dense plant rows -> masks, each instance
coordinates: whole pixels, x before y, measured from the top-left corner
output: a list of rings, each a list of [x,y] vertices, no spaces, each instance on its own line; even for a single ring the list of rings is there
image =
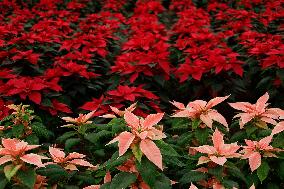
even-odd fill
[[[108,188],[112,189],[129,188],[155,189],[180,188],[264,188],[279,189],[284,187],[283,136],[284,101],[282,97],[284,76],[284,52],[283,35],[284,5],[283,1],[267,0],[240,0],[236,1],[194,0],[102,0],[98,1],[86,0],[71,1],[59,0],[53,1],[45,0],[31,1],[1,0],[0,5],[0,131],[1,138],[0,157],[0,188]]]

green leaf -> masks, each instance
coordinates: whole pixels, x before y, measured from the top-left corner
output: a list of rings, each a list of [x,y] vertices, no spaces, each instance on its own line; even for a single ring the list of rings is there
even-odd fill
[[[247,182],[246,178],[242,171],[236,166],[234,166],[236,165],[228,161],[227,162],[227,170],[229,174],[233,176],[241,179],[245,182]]]
[[[155,183],[157,173],[158,175],[159,173],[155,165],[146,158],[142,158],[142,159],[141,163],[137,162],[136,163],[136,167],[139,172],[141,175],[143,180],[151,187],[153,187]]]
[[[81,141],[81,139],[79,138],[70,138],[66,140],[65,143],[65,147],[66,151],[70,151],[71,148],[76,145],[80,143]]]
[[[238,183],[232,180],[230,180],[224,179],[222,182],[222,183],[226,188],[230,188],[231,189],[235,187],[235,188],[239,188],[239,187]]]
[[[222,166],[216,166],[218,167],[210,168],[209,167],[208,172],[210,175],[214,175],[217,179],[221,180],[223,175],[224,170]]]
[[[176,156],[163,156],[163,162],[167,165],[171,166],[172,167],[179,166],[177,167],[182,167],[186,166],[186,164],[178,159]]]
[[[277,170],[278,174],[283,181],[284,179],[284,162],[281,162],[278,166],[278,172]]]
[[[200,142],[200,145],[203,145],[207,143],[209,135],[209,129],[205,128],[198,128],[194,131],[196,139]]]
[[[283,148],[284,146],[284,139],[283,141],[284,136],[284,132],[280,133],[274,138],[274,139],[272,143],[272,146],[278,148]],[[284,176],[283,177],[284,179]]]
[[[28,135],[30,136],[26,137],[25,141],[29,143],[29,144],[38,145],[39,143],[39,139],[35,134],[31,134],[33,135]]]
[[[111,170],[109,169],[114,168],[120,165],[121,165],[132,156],[132,153],[126,153],[122,156],[119,157],[118,154],[118,152],[115,152],[111,158],[112,159],[110,159],[106,162],[104,166],[105,166],[107,170]]]
[[[4,173],[7,179],[10,181],[10,180],[17,172],[21,167],[23,165],[16,165],[10,164],[12,165],[6,165],[4,168]]]
[[[186,183],[195,182],[203,180],[207,178],[207,175],[204,173],[195,171],[191,171],[183,175],[181,179],[180,178],[180,182],[186,184]]]
[[[114,118],[106,125],[112,129],[112,131],[114,134],[119,133],[125,130],[126,124],[125,126],[125,122],[123,118]]]
[[[85,138],[94,144],[97,144],[100,139],[105,137],[109,137],[112,136],[112,132],[104,130],[100,131],[96,133],[89,133],[85,135]]]
[[[249,136],[253,133],[258,129],[256,126],[250,125],[249,124],[245,126],[245,129],[248,136]]]
[[[183,118],[173,118],[170,120],[169,121],[171,124],[173,129],[188,129],[189,125],[189,120],[186,118],[187,119]]]
[[[172,187],[171,188],[171,183],[170,179],[163,174],[160,174],[157,178],[156,176],[154,187],[152,188],[157,189],[171,189]]]
[[[74,179],[76,179],[82,182],[85,182],[89,184],[92,184],[96,182],[96,179],[90,174],[92,173],[85,172],[87,173],[82,173],[78,172],[78,173],[74,175]]]
[[[66,185],[65,184],[64,189],[81,189],[77,186],[73,185]]]
[[[139,146],[138,145],[137,143],[136,146],[135,144],[132,148],[132,151],[135,157],[138,161],[139,162],[141,162],[141,159],[143,154]]]
[[[23,135],[24,131],[24,125],[20,124],[21,125],[14,125],[12,128],[12,132],[14,137],[18,138]]]
[[[262,184],[262,180],[263,181],[267,178],[270,168],[267,162],[266,161],[262,161],[261,166],[257,169],[257,173],[258,177]]]
[[[62,180],[62,179],[67,177],[68,176],[68,172],[61,167],[62,166],[56,165],[47,165],[46,167],[42,168],[36,170],[37,174],[41,174],[40,175],[49,177],[52,180],[57,181]]]
[[[177,145],[181,146],[190,144],[192,140],[193,136],[194,137],[193,133],[186,132],[186,133],[181,134],[177,140]]]
[[[78,134],[77,133],[76,131],[68,131],[70,132],[65,132],[64,134],[57,138],[57,140],[59,143],[63,143],[65,141],[69,138]]]
[[[194,129],[198,128],[200,124],[202,121],[199,119],[196,119],[192,120],[191,126],[192,124],[192,129]]]
[[[112,189],[110,187],[111,183],[106,183],[102,185],[101,184],[100,189]]]
[[[281,189],[279,187],[279,183],[268,183],[267,187],[265,188],[270,189]],[[277,182],[277,181],[276,180],[276,182]]]
[[[46,128],[43,124],[39,122],[36,122],[31,125],[32,130],[38,137],[42,137],[46,139],[50,138],[52,135],[52,133],[48,130]]]
[[[115,189],[122,189],[127,187],[131,184],[135,182],[137,178],[136,179],[136,175],[131,173],[125,172],[121,172],[114,176],[114,178],[113,178],[111,183],[110,184],[110,188]]]
[[[158,140],[154,142],[156,143],[156,144],[160,150],[162,154],[162,155],[171,156],[175,156],[179,157],[180,156],[171,145],[168,144],[161,140]]]
[[[245,131],[237,131],[239,132],[235,132],[230,139],[230,142],[233,142],[231,143],[243,140],[247,137],[247,135]]]
[[[18,171],[17,176],[17,177],[22,183],[23,184],[28,187],[32,189],[34,188],[34,185],[36,181],[36,174],[34,170],[20,171],[22,170]]]
[[[7,186],[8,181],[3,173],[2,175],[1,173],[0,178],[0,189],[5,189],[6,184]]]

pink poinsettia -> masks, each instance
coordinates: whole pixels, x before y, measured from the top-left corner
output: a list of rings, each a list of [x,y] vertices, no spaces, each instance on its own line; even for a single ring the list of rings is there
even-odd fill
[[[80,126],[86,124],[90,124],[93,122],[88,120],[91,119],[93,116],[95,112],[95,110],[87,114],[79,114],[79,117],[75,118],[69,117],[64,117],[60,118],[63,119],[65,121],[71,123],[63,126],[63,127],[74,126],[75,123],[76,126]]]
[[[224,165],[224,164],[227,160],[227,158],[231,158],[238,157],[241,155],[235,152],[241,147],[236,144],[238,143],[226,144],[225,145],[224,141],[222,133],[217,129],[216,129],[212,136],[213,144],[214,146],[205,145],[197,147],[191,147],[201,153],[207,154],[207,156],[200,156],[198,164],[208,163],[206,162],[212,161],[217,164],[220,165]]]
[[[176,112],[172,117],[185,117],[189,118],[193,120],[195,119],[199,119],[210,128],[212,128],[213,121],[219,122],[223,125],[228,129],[228,125],[225,118],[216,110],[212,108],[227,99],[230,96],[227,96],[223,97],[216,97],[212,99],[208,102],[201,100],[196,100],[192,102],[189,102],[185,108],[184,104],[177,102],[173,102],[171,103],[179,109]]]
[[[92,164],[82,158],[85,158],[85,155],[75,152],[73,152],[66,156],[66,154],[61,150],[57,148],[51,147],[49,147],[49,152],[54,163],[50,162],[46,164],[58,164],[62,166],[66,169],[71,170],[78,170],[76,166],[84,166],[93,168],[94,167]]]
[[[241,129],[243,128],[245,124],[253,120],[255,121],[256,125],[262,128],[267,128],[266,122],[275,125],[278,123],[275,120],[279,119],[280,116],[282,116],[284,111],[278,108],[267,108],[268,104],[267,102],[269,98],[268,92],[264,94],[264,95],[259,98],[255,104],[252,104],[247,102],[243,102],[229,103],[230,106],[237,110],[243,111],[243,113],[240,113],[233,117],[236,118],[240,118],[239,124]]]
[[[0,165],[4,164],[10,161],[17,164],[21,164],[24,162],[35,165],[38,167],[44,167],[43,162],[42,164],[42,159],[47,159],[46,157],[38,155],[33,153],[25,154],[28,151],[39,147],[39,145],[28,145],[28,143],[17,139],[7,139],[3,138],[2,140],[2,144],[4,148],[0,148],[0,156],[2,156],[0,159]]]
[[[145,156],[157,166],[162,170],[162,157],[161,153],[159,149],[153,141],[154,140],[159,140],[166,137],[162,131],[155,128],[154,127],[162,118],[164,114],[162,113],[152,114],[148,115],[145,119],[139,118],[131,112],[125,111],[124,118],[127,124],[131,129],[131,132],[125,131],[121,133],[107,144],[111,144],[118,141],[119,152],[119,156],[122,156],[130,147],[135,145],[139,143],[140,149]]]
[[[99,117],[108,118],[116,118],[117,116],[122,117],[123,117],[126,111],[131,112],[133,112],[135,110],[137,103],[134,103],[132,104],[127,108],[123,111],[124,110],[119,110],[118,108],[111,106],[110,105],[110,109],[116,114],[106,114]]]
[[[261,164],[261,157],[278,157],[272,152],[278,152],[282,149],[274,148],[270,145],[269,144],[271,143],[273,135],[270,135],[258,141],[245,140],[245,142],[247,146],[243,146],[243,151],[242,149],[240,153],[243,153],[243,158],[248,159],[249,161],[250,168],[252,172],[256,170]]]

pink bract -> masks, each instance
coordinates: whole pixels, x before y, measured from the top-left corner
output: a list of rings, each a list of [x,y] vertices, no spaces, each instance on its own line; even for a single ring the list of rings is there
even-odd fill
[[[162,113],[152,114],[148,115],[145,119],[139,118],[131,112],[125,111],[124,118],[128,126],[131,130],[131,132],[125,131],[121,133],[107,144],[110,144],[118,141],[119,151],[119,156],[122,156],[130,147],[138,142],[140,149],[146,157],[161,169],[162,169],[162,156],[160,150],[152,140],[159,140],[166,137],[164,133],[160,130],[154,128],[162,118],[164,114]]]
[[[257,120],[255,121],[260,121],[274,125],[278,124],[277,123],[276,120],[280,118],[279,117],[284,115],[284,111],[278,108],[267,108],[268,104],[267,102],[269,98],[269,94],[265,93],[264,95],[259,98],[255,104],[253,104],[246,102],[229,103],[230,106],[237,110],[243,111],[243,113],[240,113],[234,116],[234,118],[240,118],[239,124],[241,129],[243,128],[245,124],[255,119]]]
[[[199,119],[210,128],[212,128],[213,121],[219,122],[223,125],[228,129],[228,125],[226,120],[217,110],[213,109],[212,108],[227,99],[230,96],[227,96],[223,97],[216,97],[212,99],[208,102],[201,100],[196,100],[188,103],[186,108],[184,104],[177,102],[170,102],[180,110],[175,111],[177,112],[171,117],[185,117],[189,118],[193,120],[195,119]]]
[[[217,129],[216,129],[212,137],[213,142],[213,146],[205,145],[197,147],[191,147],[201,153],[207,154],[207,156],[200,156],[198,164],[208,163],[206,162],[212,161],[217,164],[223,166],[227,160],[227,158],[231,158],[240,157],[240,154],[236,153],[236,151],[241,147],[236,144],[238,143],[226,144],[224,143],[223,134]]]
[[[42,156],[32,153],[26,154],[27,151],[34,149],[39,147],[39,145],[28,145],[28,143],[23,141],[21,141],[18,139],[7,139],[3,138],[2,140],[2,144],[4,148],[0,148],[0,155],[2,156],[0,159],[0,165],[4,164],[10,161],[14,162],[18,161],[18,159],[22,160],[24,162],[35,165],[38,167],[44,167],[44,166],[41,160],[43,159],[47,159],[46,157]],[[21,162],[17,162],[17,164],[21,164]]]

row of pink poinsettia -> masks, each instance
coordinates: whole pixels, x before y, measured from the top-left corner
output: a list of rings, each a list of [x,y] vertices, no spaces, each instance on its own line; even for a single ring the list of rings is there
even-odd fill
[[[272,134],[258,141],[245,140],[246,146],[239,146],[237,143],[225,144],[223,135],[216,127],[216,129],[212,136],[213,146],[205,145],[197,147],[190,147],[194,150],[189,152],[195,154],[193,153],[199,152],[207,155],[199,157],[198,165],[210,162],[213,162],[222,166],[226,163],[227,158],[237,158],[248,159],[250,167],[252,172],[256,170],[261,164],[261,157],[278,157],[273,153],[283,151],[282,149],[274,148],[270,145],[274,135],[284,130],[284,122],[280,122],[277,124],[276,120],[283,118],[284,111],[278,108],[267,108],[269,95],[267,93],[260,97],[254,105],[246,102],[229,103],[234,108],[243,111],[234,117],[240,117],[240,127],[243,128],[245,124],[253,120],[263,127],[267,126],[266,123],[276,125],[272,130]],[[158,129],[154,127],[162,119],[163,115],[162,113],[148,115],[145,119],[139,118],[129,111],[134,111],[133,106],[127,111],[119,111],[115,109],[115,114],[122,115],[124,112],[124,118],[127,124],[131,128],[131,132],[126,131],[121,133],[108,144],[118,141],[119,153],[120,156],[124,154],[128,149],[136,145],[139,145],[140,149],[144,155],[158,167],[163,171],[162,162],[162,156],[159,149],[152,140],[159,140],[165,137],[160,127]],[[198,100],[191,102],[185,107],[182,103],[176,102],[172,102],[172,104],[179,108],[173,116],[174,117],[184,117],[192,119],[200,119],[203,123],[211,129],[213,121],[217,121],[225,126],[229,129],[226,120],[222,115],[212,108],[229,97],[226,97],[217,97],[207,102],[206,101]],[[220,189],[225,187],[217,180],[214,180],[212,184],[215,189]],[[207,172],[207,168],[200,168],[195,171]],[[190,189],[197,189],[195,185],[191,184]],[[256,188],[252,184],[251,189]],[[237,152],[241,147],[242,151]],[[93,187],[99,187],[98,185]],[[107,117],[112,117],[108,115]]]
[[[198,152],[205,154],[199,158],[198,165],[213,162],[222,166],[226,163],[227,158],[237,158],[248,159],[250,167],[252,172],[256,170],[261,164],[261,157],[276,157],[275,153],[284,150],[276,148],[273,148],[270,144],[274,136],[284,130],[284,122],[276,122],[284,117],[283,110],[276,108],[268,108],[268,100],[269,96],[267,93],[259,98],[255,104],[251,104],[247,102],[239,102],[229,104],[236,109],[243,111],[234,117],[240,117],[240,127],[243,128],[245,124],[251,121],[255,122],[257,126],[266,127],[266,123],[276,125],[272,130],[271,135],[264,138],[259,141],[245,140],[246,146],[240,146],[236,143],[229,144],[225,144],[223,135],[217,128],[212,136],[213,146],[206,145],[195,147],[191,147],[190,154],[194,154]],[[102,116],[108,118],[118,116],[124,117],[124,119],[131,131],[124,131],[114,138],[110,143],[118,142],[119,152],[119,156],[122,156],[129,148],[134,149],[140,149],[145,156],[158,167],[163,171],[162,158],[160,150],[153,141],[165,138],[166,136],[162,131],[162,126],[156,125],[160,122],[164,115],[163,113],[151,114],[144,118],[140,118],[131,112],[136,108],[134,104],[123,111],[111,106],[111,108],[116,115],[110,114]],[[2,139],[3,148],[0,149],[0,165],[4,164],[11,161],[15,164],[23,166],[27,163],[42,167],[49,164],[57,164],[69,170],[77,170],[77,166],[84,166],[96,169],[93,165],[84,159],[85,155],[74,152],[66,156],[62,150],[53,147],[49,147],[49,152],[52,162],[42,163],[42,160],[50,159],[44,156],[32,153],[25,153],[28,151],[39,147],[39,145],[29,145],[25,142],[17,139]],[[202,122],[199,127],[207,126],[211,129],[213,121],[219,122],[228,129],[227,123],[224,117],[219,113],[213,107],[227,99],[228,97],[216,97],[208,102],[200,100],[192,101],[186,106],[178,102],[171,102],[178,108],[172,117],[185,117],[194,120],[199,118]],[[65,126],[81,126],[92,122],[88,120],[93,116],[95,111],[85,115],[81,114],[78,118],[63,117],[63,119],[71,124]],[[132,161],[132,169],[126,170],[133,172],[137,171]],[[215,181],[215,186],[219,185],[222,188],[221,184]],[[196,171],[207,171],[203,168]],[[124,171],[127,169],[119,168]],[[241,151],[237,152],[241,147]]]

